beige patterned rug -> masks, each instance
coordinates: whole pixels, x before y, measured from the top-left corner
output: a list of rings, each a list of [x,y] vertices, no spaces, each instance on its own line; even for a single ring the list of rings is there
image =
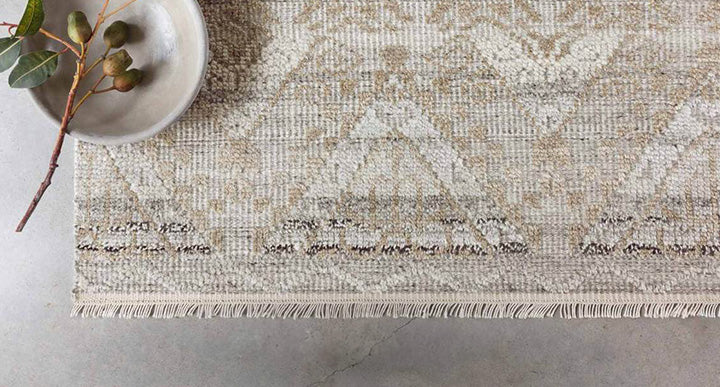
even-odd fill
[[[152,141],[123,147],[76,146],[76,314],[84,316],[158,317],[195,316],[309,317],[442,316],[477,317],[661,317],[718,316],[720,299],[720,2],[712,0],[500,0],[466,1],[381,0],[291,1],[202,0],[213,46],[207,85],[185,119]]]

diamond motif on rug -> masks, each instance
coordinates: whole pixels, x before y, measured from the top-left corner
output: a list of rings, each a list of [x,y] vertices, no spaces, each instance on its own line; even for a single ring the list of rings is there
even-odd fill
[[[517,231],[493,213],[493,206],[482,194],[482,189],[453,148],[431,124],[416,105],[407,100],[398,103],[376,102],[365,114],[344,141],[340,142],[317,175],[317,179],[308,189],[287,220],[265,240],[265,249],[276,252],[289,252],[326,250],[365,253],[377,253],[436,254],[442,252],[484,255],[491,251],[524,252],[526,247]],[[316,211],[320,216],[307,216]]]

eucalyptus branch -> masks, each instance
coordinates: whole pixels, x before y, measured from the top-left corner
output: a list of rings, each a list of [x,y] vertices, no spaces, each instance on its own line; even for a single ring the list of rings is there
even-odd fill
[[[0,39],[0,55],[3,63],[8,63],[0,71],[6,70],[17,60],[18,64],[10,75],[9,80],[12,87],[32,88],[40,85],[46,81],[48,76],[53,74],[57,67],[57,56],[71,50],[77,57],[76,68],[66,102],[61,123],[46,175],[15,231],[22,232],[48,188],[52,183],[69,125],[80,107],[93,95],[114,91],[126,92],[131,90],[142,81],[143,73],[138,69],[128,69],[133,60],[124,49],[108,57],[111,48],[121,48],[127,41],[129,34],[129,28],[125,22],[116,21],[106,29],[103,37],[106,47],[104,54],[87,66],[89,48],[105,20],[132,4],[137,0],[128,1],[113,11],[107,12],[111,0],[105,0],[95,22],[95,27],[91,27],[84,13],[76,11],[68,15],[68,35],[79,47],[42,28],[44,13],[35,11],[43,9],[43,0],[27,0],[28,4],[20,24],[0,22],[0,27],[7,27],[11,37]],[[21,51],[20,46],[25,36],[39,33],[66,46],[60,52],[39,51],[20,56]],[[82,80],[96,67],[102,64],[103,74],[79,101],[75,103]],[[98,90],[101,83],[108,77],[113,77],[113,86]]]

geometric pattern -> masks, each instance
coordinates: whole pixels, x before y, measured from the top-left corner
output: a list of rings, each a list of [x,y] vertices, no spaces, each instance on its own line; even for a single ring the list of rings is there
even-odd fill
[[[152,141],[110,148],[81,143],[76,145],[76,313],[125,317],[198,315],[358,317],[379,315],[513,317],[548,316],[715,315],[720,301],[720,130],[720,7],[712,0],[655,1],[577,0],[381,1],[369,0],[201,1],[211,39],[211,58],[205,86],[185,117]]]

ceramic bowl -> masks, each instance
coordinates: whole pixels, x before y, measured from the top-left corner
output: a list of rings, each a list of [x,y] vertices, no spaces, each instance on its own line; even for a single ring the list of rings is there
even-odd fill
[[[124,47],[135,60],[130,68],[139,68],[145,72],[145,79],[140,86],[127,93],[109,92],[92,96],[79,110],[69,127],[69,134],[76,139],[96,144],[115,145],[136,142],[152,137],[177,120],[189,107],[197,95],[203,82],[208,60],[208,40],[206,26],[199,6],[195,0],[139,0],[108,20],[101,28],[101,32],[115,20],[123,20],[131,26],[131,39]],[[70,52],[61,57],[58,72],[45,84],[31,90],[32,97],[40,108],[57,126],[60,122],[75,68],[75,58]],[[46,2],[46,20],[43,27],[63,37],[67,37],[66,17],[71,11],[78,10],[85,12],[92,25],[103,1],[71,0]],[[78,96],[78,100],[103,73],[99,65],[84,81]],[[49,48],[58,51],[61,47],[58,43],[39,37],[31,41],[32,49]],[[100,35],[92,44],[90,58],[95,58],[105,50],[104,44]],[[125,1],[111,0],[109,10],[120,5]],[[112,79],[106,79],[100,88],[112,86]]]

